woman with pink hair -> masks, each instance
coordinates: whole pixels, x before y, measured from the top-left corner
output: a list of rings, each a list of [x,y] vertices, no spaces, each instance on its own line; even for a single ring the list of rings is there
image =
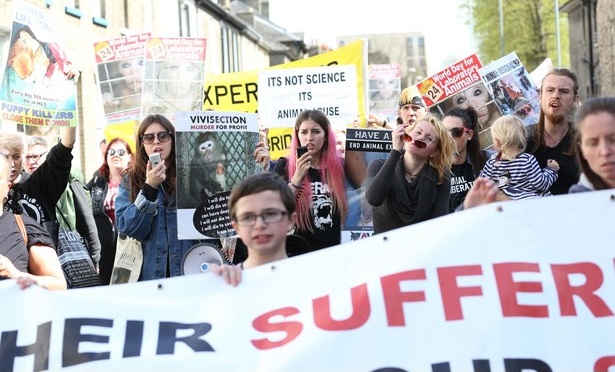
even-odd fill
[[[288,182],[288,187],[294,192],[297,203],[297,224],[295,234],[299,235],[306,239],[310,245],[311,250],[316,250],[340,244],[341,240],[341,226],[346,217],[348,208],[347,203],[345,186],[346,182],[342,157],[336,148],[336,142],[335,133],[327,117],[321,110],[305,110],[298,116],[296,120],[288,158],[280,158],[275,167],[274,171],[284,177]],[[307,148],[307,152],[302,154],[297,151],[301,147]]]

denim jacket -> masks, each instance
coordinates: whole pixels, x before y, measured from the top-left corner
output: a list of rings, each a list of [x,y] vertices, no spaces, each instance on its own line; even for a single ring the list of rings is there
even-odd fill
[[[166,268],[168,262],[170,276],[181,276],[181,264],[186,253],[196,241],[188,240],[178,241],[177,210],[174,196],[170,197],[165,207],[165,191],[160,185],[157,200],[153,202],[146,199],[142,190],[138,195],[134,203],[130,201],[129,181],[127,176],[120,184],[118,194],[115,201],[116,224],[119,232],[139,240],[142,244],[143,260],[139,281],[166,278]]]

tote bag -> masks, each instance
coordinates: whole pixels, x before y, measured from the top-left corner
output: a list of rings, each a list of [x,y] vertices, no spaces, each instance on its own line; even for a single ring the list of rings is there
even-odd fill
[[[140,275],[141,268],[143,263],[143,255],[141,242],[124,234],[120,234],[117,239],[115,260],[111,276],[110,284],[120,284],[137,282]]]
[[[68,289],[98,286],[100,282],[98,274],[90,256],[86,240],[77,232],[66,229],[60,226],[57,221],[47,221],[42,224],[47,230],[56,244],[56,252],[66,279]]]

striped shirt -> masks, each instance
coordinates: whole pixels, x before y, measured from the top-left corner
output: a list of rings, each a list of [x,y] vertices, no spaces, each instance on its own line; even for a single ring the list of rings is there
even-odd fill
[[[551,195],[548,190],[557,179],[558,175],[556,171],[547,167],[541,169],[536,159],[533,155],[526,153],[522,153],[512,160],[500,159],[497,152],[489,158],[480,174],[481,177],[485,177],[494,181],[505,195],[514,200],[527,199]]]

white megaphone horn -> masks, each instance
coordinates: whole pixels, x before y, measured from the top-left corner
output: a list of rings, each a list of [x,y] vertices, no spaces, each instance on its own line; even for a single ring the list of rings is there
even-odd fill
[[[183,259],[181,267],[182,275],[186,275],[202,273],[209,271],[211,264],[223,265],[225,261],[223,256],[219,250],[214,245],[207,243],[198,243],[189,249]]]

